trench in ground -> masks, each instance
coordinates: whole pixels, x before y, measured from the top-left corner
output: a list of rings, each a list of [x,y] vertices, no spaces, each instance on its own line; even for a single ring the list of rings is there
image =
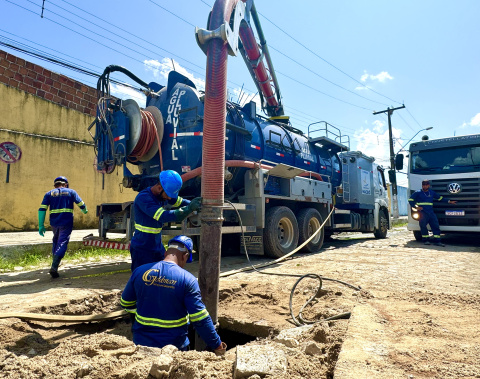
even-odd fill
[[[104,333],[122,336],[132,341],[131,324],[131,319],[128,314],[126,317],[113,320],[109,320],[78,323],[71,323],[35,321],[24,321],[15,319],[7,328],[0,326],[0,341],[6,350],[18,356],[22,355],[27,356],[47,355],[50,351],[58,346],[64,341],[95,333]],[[218,332],[222,340],[227,344],[229,349],[255,341],[261,344],[273,339],[278,335],[280,329],[267,325],[260,325],[254,322],[239,321],[228,317],[220,317]],[[86,299],[73,299],[65,303],[48,307],[42,306],[32,312],[39,313],[53,315],[89,315],[106,313],[119,310],[119,303],[120,293],[116,291],[93,295]],[[341,333],[333,333],[328,342],[323,345],[322,350],[323,361],[326,366],[325,377],[333,379],[333,373],[346,329]],[[194,348],[194,332],[192,327],[189,332],[190,346]],[[330,327],[334,326],[336,322],[329,322]]]

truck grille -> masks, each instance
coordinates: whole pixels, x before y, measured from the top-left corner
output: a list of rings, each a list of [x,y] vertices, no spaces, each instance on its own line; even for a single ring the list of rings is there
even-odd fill
[[[434,211],[438,218],[440,225],[449,226],[476,226],[480,225],[480,178],[466,178],[462,179],[453,179],[431,180],[431,188],[441,196],[445,197],[451,200],[456,200],[458,204],[451,204],[439,202],[435,202],[434,207]],[[457,183],[461,185],[462,189],[460,193],[456,194],[452,194],[448,192],[448,185],[452,183]],[[465,216],[445,216],[445,210],[461,210],[465,212]]]

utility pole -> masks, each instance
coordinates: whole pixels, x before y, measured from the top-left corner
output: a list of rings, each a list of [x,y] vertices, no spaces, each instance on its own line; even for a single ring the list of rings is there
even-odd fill
[[[391,116],[395,110],[403,109],[406,106],[402,105],[401,107],[393,108],[389,108],[389,107],[385,110],[377,112],[373,112],[373,115],[384,113],[388,113],[389,140],[390,148],[390,164],[391,166],[389,172],[389,178],[392,185],[392,214],[394,219],[398,219],[399,215],[397,191],[397,185],[395,165],[395,157],[393,144],[393,140],[391,120]]]

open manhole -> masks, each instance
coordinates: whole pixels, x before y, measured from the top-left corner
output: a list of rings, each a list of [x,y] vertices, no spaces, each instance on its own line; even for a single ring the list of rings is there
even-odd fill
[[[284,327],[273,326],[268,323],[257,322],[258,318],[245,316],[248,308],[245,304],[237,304],[233,300],[230,304],[233,308],[244,311],[239,318],[223,315],[219,316],[219,327],[218,332],[222,340],[227,343],[231,358],[235,357],[236,347],[245,346],[262,346],[273,345],[285,350],[288,361],[288,370],[292,370],[301,377],[321,377],[332,378],[347,326],[348,320],[334,321],[315,326],[298,338],[281,337],[281,329],[297,329],[292,325],[287,323]],[[14,321],[9,325],[0,325],[0,342],[6,351],[18,357],[50,357],[60,346],[88,336],[97,335],[99,339],[105,339],[121,337],[130,347],[132,338],[130,318],[128,314],[125,318],[110,320],[79,323],[55,323],[40,321]],[[51,315],[88,315],[108,313],[119,310],[120,291],[113,291],[92,295],[83,299],[72,299],[63,304],[39,307],[35,312]],[[267,318],[268,309],[275,311],[277,309],[265,305],[281,304],[281,299],[277,299],[275,295],[262,293],[257,286],[241,286],[241,291],[234,291],[236,300],[243,295],[250,305]],[[189,335],[192,350],[195,345],[193,327]],[[329,301],[340,296],[334,293],[329,295]],[[229,297],[224,295],[220,296],[225,302]],[[284,312],[284,317],[288,319],[288,313]],[[65,358],[76,360],[74,356]],[[225,308],[225,304],[221,302],[220,306]],[[94,353],[86,355],[93,357]],[[243,289],[248,293],[242,294]]]

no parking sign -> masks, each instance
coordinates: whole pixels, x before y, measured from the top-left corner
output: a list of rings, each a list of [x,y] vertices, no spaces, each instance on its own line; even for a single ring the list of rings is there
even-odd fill
[[[0,160],[7,164],[7,168],[6,183],[10,183],[9,182],[10,163],[15,163],[19,161],[22,155],[22,151],[17,145],[12,142],[2,142],[0,145]]]

